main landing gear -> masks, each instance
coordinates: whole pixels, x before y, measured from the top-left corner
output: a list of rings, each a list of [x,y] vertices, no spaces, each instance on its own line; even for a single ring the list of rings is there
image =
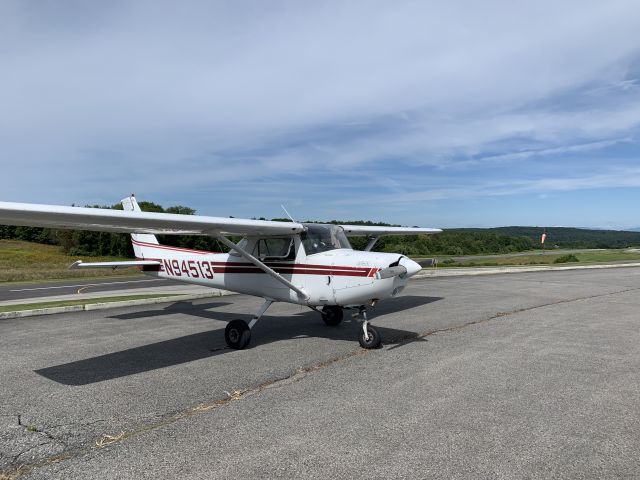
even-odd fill
[[[324,306],[321,312],[322,319],[327,326],[338,326],[342,322],[343,318],[343,311],[342,307],[336,306]]]
[[[251,336],[251,329],[264,314],[269,307],[274,301],[266,298],[265,301],[257,314],[256,314],[248,325],[244,320],[236,319],[228,323],[225,329],[225,341],[229,348],[236,349],[243,349],[247,347],[250,342]]]

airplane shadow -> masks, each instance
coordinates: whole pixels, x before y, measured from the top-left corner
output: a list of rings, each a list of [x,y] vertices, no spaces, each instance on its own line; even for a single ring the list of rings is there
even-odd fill
[[[219,355],[234,352],[225,346],[223,330],[219,328],[212,330],[180,337],[81,360],[35,370],[40,375],[63,385],[78,386],[100,382],[181,364]],[[327,327],[320,319],[318,314],[312,311],[302,312],[286,317],[272,317],[265,315],[254,328],[250,348],[282,340],[300,337],[320,337],[335,340],[346,340],[355,341],[360,323],[351,320],[348,309],[345,313],[345,320],[339,327]],[[213,311],[208,310],[228,303],[204,303],[178,302],[163,309],[149,312],[137,312],[112,316],[111,318],[131,319],[142,318],[145,313],[150,317],[178,313],[227,322],[239,317],[236,313]],[[405,296],[391,299],[375,308],[375,315],[396,313],[440,300],[440,297]],[[397,344],[418,339],[415,332],[380,326],[376,326],[386,345]],[[375,316],[370,315],[373,319],[375,325]]]
[[[158,310],[145,310],[136,312],[132,312],[123,314],[113,315],[107,318],[126,320],[132,320],[146,318],[156,317],[175,314],[190,314],[191,310],[197,309],[205,311],[209,309],[226,306],[231,304],[231,302],[218,302],[204,303],[195,305],[189,301],[178,301]]]

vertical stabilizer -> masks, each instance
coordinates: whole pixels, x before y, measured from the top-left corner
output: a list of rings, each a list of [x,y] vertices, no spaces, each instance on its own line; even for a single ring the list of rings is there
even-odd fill
[[[146,249],[144,244],[154,245],[158,245],[159,243],[155,235],[149,234],[131,234],[132,242],[136,257],[142,259],[150,257],[153,258],[154,254],[150,252],[148,246]],[[124,211],[142,212],[133,194],[132,195],[121,200]]]

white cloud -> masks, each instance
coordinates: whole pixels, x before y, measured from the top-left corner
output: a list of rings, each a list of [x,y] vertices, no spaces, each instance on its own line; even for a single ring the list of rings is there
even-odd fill
[[[191,192],[216,186],[227,188],[230,202],[247,195],[242,180],[277,179],[281,176],[334,175],[325,187],[335,194],[343,194],[335,178],[363,175],[382,161],[453,171],[485,164],[604,149],[633,138],[640,124],[640,97],[634,66],[640,52],[640,10],[634,1],[588,2],[533,2],[515,5],[499,2],[291,2],[269,3],[151,2],[59,3],[52,7],[16,0],[0,4],[0,106],[0,159],[4,171],[0,184],[4,198],[67,202],[113,195],[113,191],[142,190],[154,195],[188,196]],[[476,189],[462,181],[421,195],[431,198],[472,194]],[[394,178],[378,179],[371,173],[371,182],[386,191],[402,189]],[[272,183],[274,195],[282,187]]]
[[[570,176],[562,178],[546,177],[532,179],[520,178],[501,179],[500,181],[487,181],[475,182],[473,186],[465,185],[456,185],[440,188],[436,186],[432,186],[426,190],[417,190],[391,194],[380,194],[366,199],[354,197],[337,200],[336,205],[407,204],[422,204],[435,201],[477,197],[483,198],[495,196],[503,196],[529,194],[537,194],[539,198],[548,198],[551,193],[591,189],[640,187],[640,167],[635,168],[611,169],[603,173],[579,176]]]

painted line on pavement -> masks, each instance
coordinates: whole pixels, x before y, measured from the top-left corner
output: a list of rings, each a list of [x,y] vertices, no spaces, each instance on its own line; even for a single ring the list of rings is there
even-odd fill
[[[108,282],[91,284],[71,285],[56,286],[44,287],[28,288],[22,289],[15,289],[9,291],[11,292],[15,292],[34,291],[54,289],[74,288],[81,287],[99,286],[110,285],[118,285],[134,283],[151,282],[160,281],[164,281],[167,279],[149,279],[145,280],[124,281],[114,282]]]

